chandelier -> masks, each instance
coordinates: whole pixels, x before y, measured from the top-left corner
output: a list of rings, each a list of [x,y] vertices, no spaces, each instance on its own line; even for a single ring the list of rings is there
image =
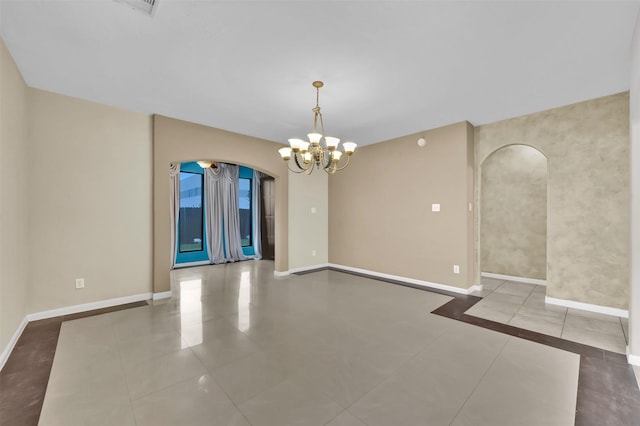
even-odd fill
[[[315,168],[322,169],[330,175],[347,167],[351,156],[357,147],[356,143],[349,141],[342,144],[344,152],[337,149],[341,139],[325,135],[323,120],[319,105],[319,89],[325,84],[320,81],[315,81],[311,84],[316,88],[316,106],[312,110],[314,114],[313,131],[307,135],[310,142],[295,138],[289,139],[290,147],[284,147],[279,149],[280,155],[292,172],[299,173],[311,174]],[[339,164],[343,154],[346,154],[346,160]],[[320,124],[321,133],[318,133],[318,120]],[[321,139],[325,140],[321,146]]]

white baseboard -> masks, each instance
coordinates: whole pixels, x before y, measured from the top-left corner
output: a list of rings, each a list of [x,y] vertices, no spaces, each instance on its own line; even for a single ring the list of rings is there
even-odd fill
[[[28,321],[40,320],[58,316],[71,314],[120,305],[140,301],[148,300],[152,298],[152,293],[145,293],[140,294],[105,300],[55,309],[36,313],[28,314],[26,317]]]
[[[626,310],[615,308],[598,305],[591,304],[580,302],[561,299],[553,298],[545,295],[545,303],[560,306],[592,312],[625,318],[629,318],[629,312]]]
[[[323,263],[325,264],[321,264],[299,267],[290,269],[286,271],[274,271],[274,276],[282,277],[301,272],[309,271],[311,270],[328,268],[331,265],[327,263]]]
[[[170,291],[165,291],[163,292],[153,293],[152,298],[154,300],[158,300],[162,299],[171,298],[172,296],[172,292]]]
[[[9,357],[23,331],[29,322],[44,319],[98,309],[151,299],[152,293],[144,293],[142,294],[134,295],[77,305],[39,312],[26,315],[0,355],[0,371]]]
[[[630,349],[628,345],[626,348],[626,354],[628,362],[628,363],[636,366],[640,366],[640,355],[634,355],[630,353]]]
[[[483,277],[491,278],[495,279],[512,281],[540,285],[546,286],[547,284],[546,280],[535,279],[531,278],[513,276],[500,274],[490,273],[486,272],[482,272],[481,275]]]
[[[289,269],[291,270],[287,271],[291,274],[313,270],[320,269],[324,269],[329,267],[330,265],[327,263],[323,263],[325,264],[320,264],[301,267]]]
[[[432,288],[447,291],[468,295],[475,291],[481,290],[482,286],[478,285],[474,285],[468,288],[463,288],[442,284],[436,283],[410,278],[388,274],[357,268],[342,265],[332,264],[327,265],[332,268],[359,273],[372,276],[404,282],[428,288]]]
[[[14,333],[4,349],[0,355],[0,371],[3,368],[17,342],[25,328],[28,322],[26,315]]]
[[[478,284],[472,286],[467,289],[467,293],[465,294],[470,294],[474,292],[480,292],[483,290],[483,286],[482,284]]]

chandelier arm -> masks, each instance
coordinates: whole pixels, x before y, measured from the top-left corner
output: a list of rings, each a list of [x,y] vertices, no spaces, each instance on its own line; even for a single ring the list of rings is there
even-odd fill
[[[287,164],[288,170],[294,173],[302,173],[306,171],[303,169],[296,170],[292,168],[291,169],[290,163],[288,160]]]
[[[344,165],[338,168],[337,165],[335,171],[339,171],[344,169],[348,166],[350,161],[351,155],[347,155],[347,159]]]
[[[293,156],[296,166],[302,171],[306,170],[306,168],[300,165],[300,163],[298,157],[298,153],[294,153]]]
[[[309,167],[303,172],[307,175],[310,175],[313,171],[314,168],[314,164],[312,163],[310,163],[310,167]]]
[[[335,165],[328,167],[323,169],[327,174],[331,175],[335,173],[336,171]]]
[[[332,163],[332,156],[330,152],[331,151],[323,151],[323,153],[329,153],[326,163],[323,161],[322,167],[325,169],[327,169],[331,167]],[[324,157],[323,155],[323,159],[324,161]]]
[[[290,160],[286,162],[289,170],[294,173],[302,173],[307,171],[307,168],[302,167],[299,162],[297,155],[299,154],[295,153],[293,155],[294,161],[298,169],[297,170],[292,168],[291,165],[291,158]]]

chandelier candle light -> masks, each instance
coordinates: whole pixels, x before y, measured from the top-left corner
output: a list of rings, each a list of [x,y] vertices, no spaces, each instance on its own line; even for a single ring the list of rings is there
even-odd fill
[[[315,81],[311,84],[316,88],[316,106],[312,110],[314,113],[313,131],[307,135],[310,142],[295,138],[289,139],[290,147],[284,147],[279,149],[280,155],[292,172],[299,173],[311,174],[315,167],[322,169],[329,174],[333,174],[337,171],[341,170],[348,166],[350,158],[357,146],[355,142],[344,142],[343,145],[344,152],[337,149],[341,139],[325,135],[323,120],[319,105],[319,89],[325,84],[320,81]],[[342,166],[338,166],[343,154],[346,154],[346,161]],[[319,118],[321,133],[316,132]],[[325,140],[321,146],[321,139]],[[292,168],[291,163],[296,166]]]

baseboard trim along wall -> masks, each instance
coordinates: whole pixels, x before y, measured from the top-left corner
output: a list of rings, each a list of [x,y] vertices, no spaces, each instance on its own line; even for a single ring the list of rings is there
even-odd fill
[[[326,263],[324,264],[311,265],[309,266],[301,267],[290,269],[287,273],[292,274],[303,272],[316,270],[325,269],[330,268],[330,264]]]
[[[626,348],[626,354],[628,363],[636,366],[640,366],[640,355],[634,355],[630,353],[630,350],[628,345]],[[640,386],[640,382],[638,385]]]
[[[274,271],[274,276],[281,277],[288,276],[292,274],[320,269],[327,269],[330,265],[326,263],[324,264],[320,264],[301,267],[293,268],[289,270],[285,271]]]
[[[482,291],[482,285],[474,285],[468,288],[463,288],[442,284],[436,283],[405,277],[383,273],[341,265],[333,264],[329,263],[328,266],[335,269],[353,272],[380,278],[399,281],[423,287],[430,288],[468,295],[476,291]]]
[[[172,292],[170,291],[165,291],[163,292],[153,293],[152,299],[155,300],[159,300],[169,298],[173,297],[172,296]]]
[[[26,315],[0,356],[0,370],[3,368],[22,333],[29,322],[39,320],[94,310],[141,301],[152,299],[152,293],[143,293],[140,294],[110,299],[65,307],[51,310],[34,313]]]
[[[628,310],[621,309],[591,304],[580,302],[561,299],[553,298],[545,295],[545,303],[570,308],[593,312],[608,315],[620,317],[624,318],[628,318],[629,314]]]
[[[32,321],[50,318],[58,316],[66,315],[98,309],[110,307],[140,301],[152,299],[152,293],[143,293],[140,294],[110,299],[65,307],[31,314],[27,314],[27,320]]]
[[[12,336],[5,348],[0,355],[0,370],[2,370],[17,342],[28,323],[27,317],[25,316],[20,324]]]
[[[502,280],[505,280],[533,284],[546,286],[547,284],[546,280],[535,279],[531,278],[513,276],[500,274],[491,273],[485,272],[481,272],[481,276],[484,277]]]

